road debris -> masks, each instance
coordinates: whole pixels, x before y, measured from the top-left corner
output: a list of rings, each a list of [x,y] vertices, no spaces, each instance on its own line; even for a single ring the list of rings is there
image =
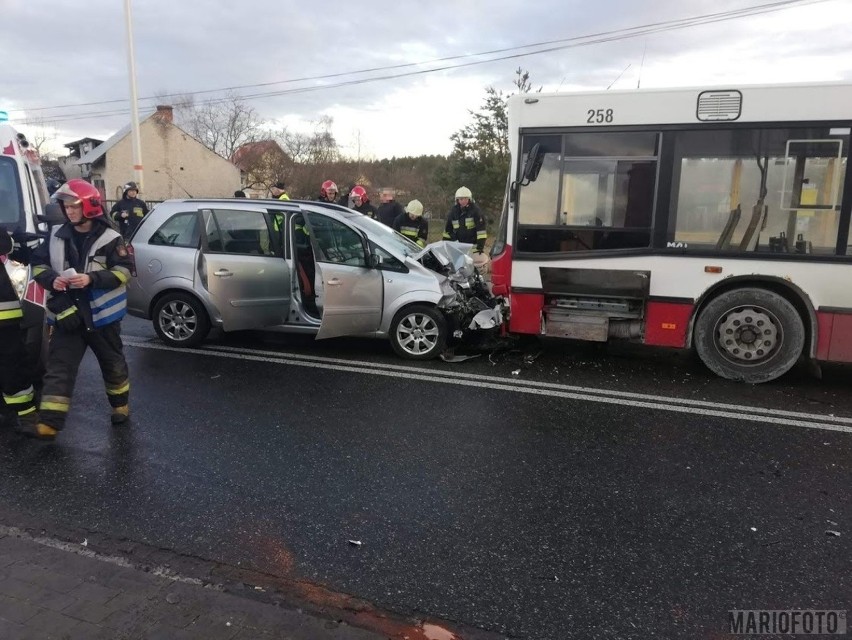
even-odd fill
[[[511,372],[513,376],[518,376],[521,372],[521,370],[519,369],[515,370],[514,370]]]
[[[839,526],[837,522],[830,520],[826,520],[827,523],[831,525],[836,527]]]
[[[362,542],[358,540],[354,540],[350,539],[349,541],[348,539],[349,544],[351,545],[360,547],[362,544]]]
[[[81,544],[82,546],[86,547],[88,546],[88,542],[87,537],[86,540],[85,538]]]
[[[841,533],[839,531],[833,530],[826,530],[825,532],[827,536],[828,535],[835,537],[840,537]]]
[[[222,375],[218,374],[214,376],[211,376],[211,379],[216,379],[222,377],[220,376]]]
[[[757,528],[756,527],[752,527],[749,529],[753,532],[756,532],[757,530]]]
[[[165,599],[167,603],[172,604],[176,604],[180,603],[181,599],[179,593],[172,592],[167,594]]]
[[[480,357],[481,354],[465,355],[458,355],[449,352],[445,352],[440,355],[440,359],[445,362],[452,363],[456,363],[463,362],[467,360]]]

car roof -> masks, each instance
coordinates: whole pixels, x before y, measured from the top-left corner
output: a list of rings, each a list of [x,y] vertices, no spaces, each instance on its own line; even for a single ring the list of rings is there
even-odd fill
[[[197,205],[220,204],[230,206],[274,206],[286,210],[298,211],[304,209],[320,209],[339,216],[345,219],[364,215],[341,205],[320,201],[292,199],[288,200],[282,200],[271,198],[262,199],[258,198],[182,198],[166,200],[160,204],[173,205],[181,203]]]

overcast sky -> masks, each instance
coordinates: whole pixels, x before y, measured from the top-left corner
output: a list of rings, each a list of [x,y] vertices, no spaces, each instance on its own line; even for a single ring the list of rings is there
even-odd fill
[[[245,94],[323,86],[327,88],[249,100],[263,118],[280,126],[306,130],[319,115],[333,116],[335,135],[347,154],[367,156],[382,157],[450,152],[450,135],[469,121],[468,110],[480,107],[487,86],[509,91],[518,65],[530,71],[533,83],[546,91],[607,88],[623,72],[612,89],[631,89],[653,87],[812,81],[852,81],[852,0],[830,0],[728,21],[459,68],[347,86],[327,87],[345,81],[433,68],[437,63],[362,75],[355,71],[516,47],[755,6],[772,0],[656,0],[652,1],[589,0],[433,0],[429,2],[369,1],[282,2],[274,0],[133,0],[133,19],[139,96],[207,90],[342,73],[339,78],[274,85],[241,90]],[[129,121],[124,1],[117,0],[0,0],[0,17],[5,28],[0,43],[0,110],[9,110],[13,123],[39,117],[58,131],[57,144],[86,136],[104,139]],[[118,103],[36,110],[45,107],[113,100]],[[468,57],[441,63],[453,65],[484,59]],[[120,111],[114,115],[87,114]],[[143,110],[154,102],[143,100]]]

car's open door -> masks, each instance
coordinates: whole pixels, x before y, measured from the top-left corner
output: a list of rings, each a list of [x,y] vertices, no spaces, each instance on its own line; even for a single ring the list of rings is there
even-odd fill
[[[203,209],[204,232],[202,236],[202,253],[199,270],[213,302],[220,312],[224,330],[228,331],[264,328],[284,323],[289,312],[290,300],[290,270],[281,253],[281,244],[271,232],[268,214],[264,209],[239,207]]]
[[[322,314],[320,329],[316,337],[320,339],[346,335],[371,334],[379,329],[383,305],[383,279],[380,271],[370,266],[367,240],[361,232],[332,217],[312,212],[303,212],[310,233],[316,265],[316,274],[315,278],[317,302]]]

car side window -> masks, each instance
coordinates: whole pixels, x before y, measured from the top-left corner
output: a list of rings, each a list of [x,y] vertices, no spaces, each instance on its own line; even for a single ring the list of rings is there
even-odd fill
[[[375,268],[386,271],[390,271],[406,273],[409,271],[404,264],[385,250],[371,242],[370,245],[372,254],[378,257],[379,261]]]
[[[205,229],[208,251],[216,253],[222,253],[252,255],[275,255],[275,245],[270,234],[265,215],[261,211],[229,210],[204,210]]]
[[[154,233],[149,240],[149,244],[158,245],[197,248],[200,240],[200,232],[196,212],[183,212],[174,215],[164,222]]]
[[[310,213],[306,213],[316,245],[320,253],[317,257],[318,261],[362,267],[367,267],[367,262],[361,235],[351,228],[342,223],[322,215]]]

